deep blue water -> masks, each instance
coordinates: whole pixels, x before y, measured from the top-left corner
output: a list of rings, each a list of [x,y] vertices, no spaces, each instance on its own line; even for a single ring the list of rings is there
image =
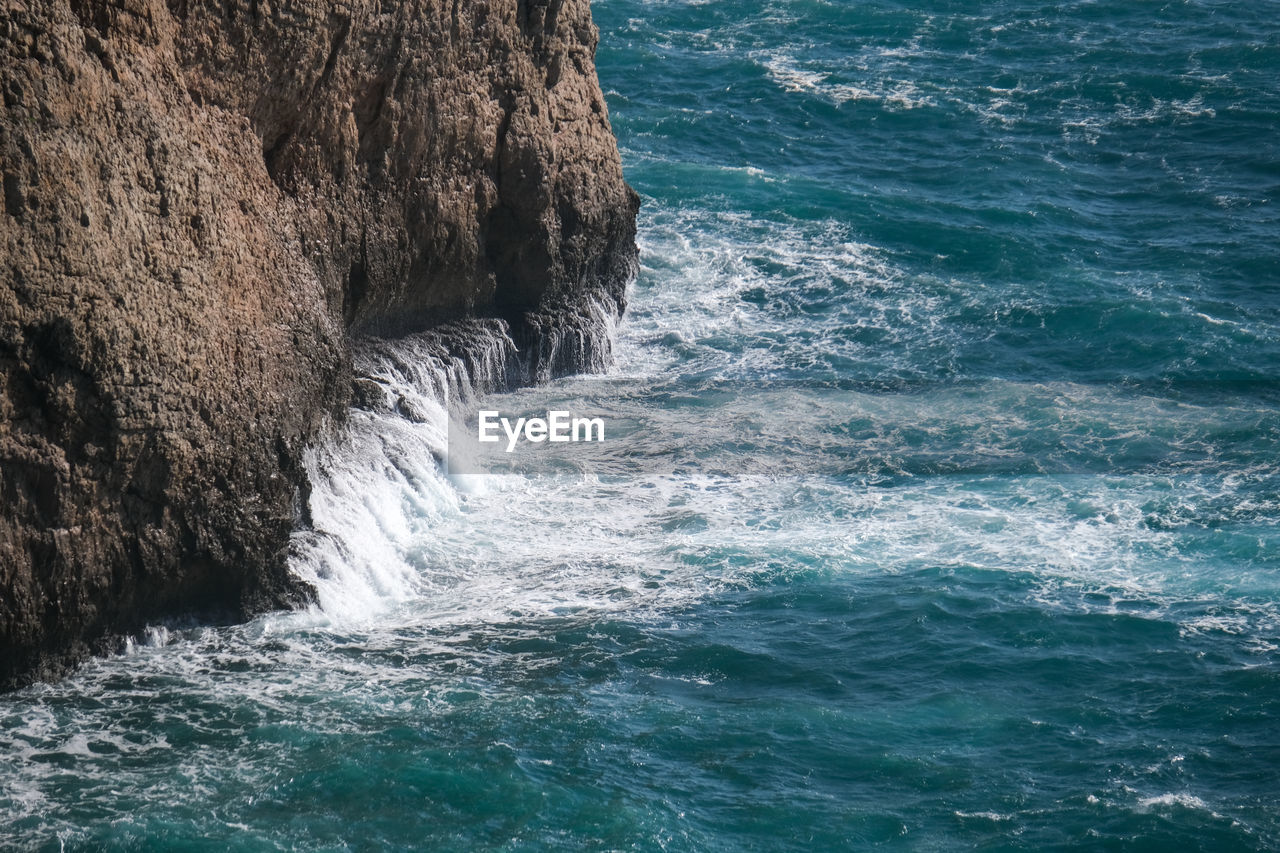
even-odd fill
[[[596,0],[599,69],[629,179],[642,195],[642,269],[617,338],[615,373],[489,398],[486,406],[527,413],[558,406],[607,413],[619,431],[605,456],[577,469],[451,481],[434,466],[441,427],[354,414],[352,435],[316,456],[315,514],[331,538],[299,546],[298,567],[319,580],[324,609],[219,629],[158,630],[119,657],[92,662],[71,678],[0,699],[0,821],[16,847],[91,849],[781,850],[948,849],[1280,850],[1280,38],[1278,2],[656,2]]]

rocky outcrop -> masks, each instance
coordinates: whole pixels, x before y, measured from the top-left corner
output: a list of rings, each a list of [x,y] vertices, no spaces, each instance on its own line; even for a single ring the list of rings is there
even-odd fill
[[[326,420],[341,417],[352,397],[351,342],[355,336],[412,333],[458,317],[502,316],[536,361],[547,340],[572,327],[583,300],[618,311],[634,264],[635,195],[626,186],[592,62],[597,36],[586,0],[225,0],[32,0],[0,0],[0,155],[4,208],[0,216],[0,686],[55,675],[76,659],[151,621],[179,614],[232,617],[306,600],[308,592],[285,568],[288,537],[306,507],[301,452]],[[551,347],[556,360],[536,373],[576,369],[566,347]]]

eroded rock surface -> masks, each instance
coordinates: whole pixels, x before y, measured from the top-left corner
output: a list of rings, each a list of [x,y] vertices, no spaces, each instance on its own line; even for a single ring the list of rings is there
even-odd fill
[[[434,0],[391,2],[133,0],[18,3],[0,0],[0,158],[4,208],[0,215],[0,687],[50,675],[149,621],[183,613],[237,616],[304,600],[309,592],[286,572],[287,536],[304,514],[306,490],[300,453],[326,420],[340,418],[352,397],[350,341],[354,335],[399,335],[465,316],[504,316],[537,354],[539,340],[587,298],[621,309],[625,284],[634,267],[635,194],[625,185],[592,60],[597,37],[586,0]],[[575,369],[560,353],[555,371]]]

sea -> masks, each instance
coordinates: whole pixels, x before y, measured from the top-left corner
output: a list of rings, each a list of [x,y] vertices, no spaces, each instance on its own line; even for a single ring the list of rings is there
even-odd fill
[[[237,625],[158,625],[64,679],[0,697],[0,846],[44,850],[806,851],[899,850],[1265,851],[1280,847],[1280,2],[1207,0],[595,0],[599,74],[628,179],[640,194],[640,268],[622,321],[600,320],[613,352],[605,371],[503,392],[480,360],[441,365],[406,342],[383,344],[363,364],[404,405],[359,411],[310,453],[310,523],[295,536],[291,565],[319,589],[318,605]],[[482,410],[525,416],[559,410],[602,418],[604,442],[520,447],[464,448],[459,420]],[[510,342],[490,328],[490,361],[503,362]]]

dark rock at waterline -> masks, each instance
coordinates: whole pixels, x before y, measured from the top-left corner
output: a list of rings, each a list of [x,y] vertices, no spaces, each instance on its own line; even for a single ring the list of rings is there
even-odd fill
[[[0,3],[0,174],[0,687],[51,676],[152,621],[183,614],[233,618],[306,600],[310,594],[285,568],[289,534],[305,514],[306,484],[300,453],[326,420],[339,419],[353,397],[352,336],[405,334],[464,316],[503,316],[541,375],[589,367],[598,357],[579,330],[582,303],[621,311],[624,286],[634,267],[635,194],[625,185],[593,63],[596,35],[586,0],[372,2],[141,0]]]

